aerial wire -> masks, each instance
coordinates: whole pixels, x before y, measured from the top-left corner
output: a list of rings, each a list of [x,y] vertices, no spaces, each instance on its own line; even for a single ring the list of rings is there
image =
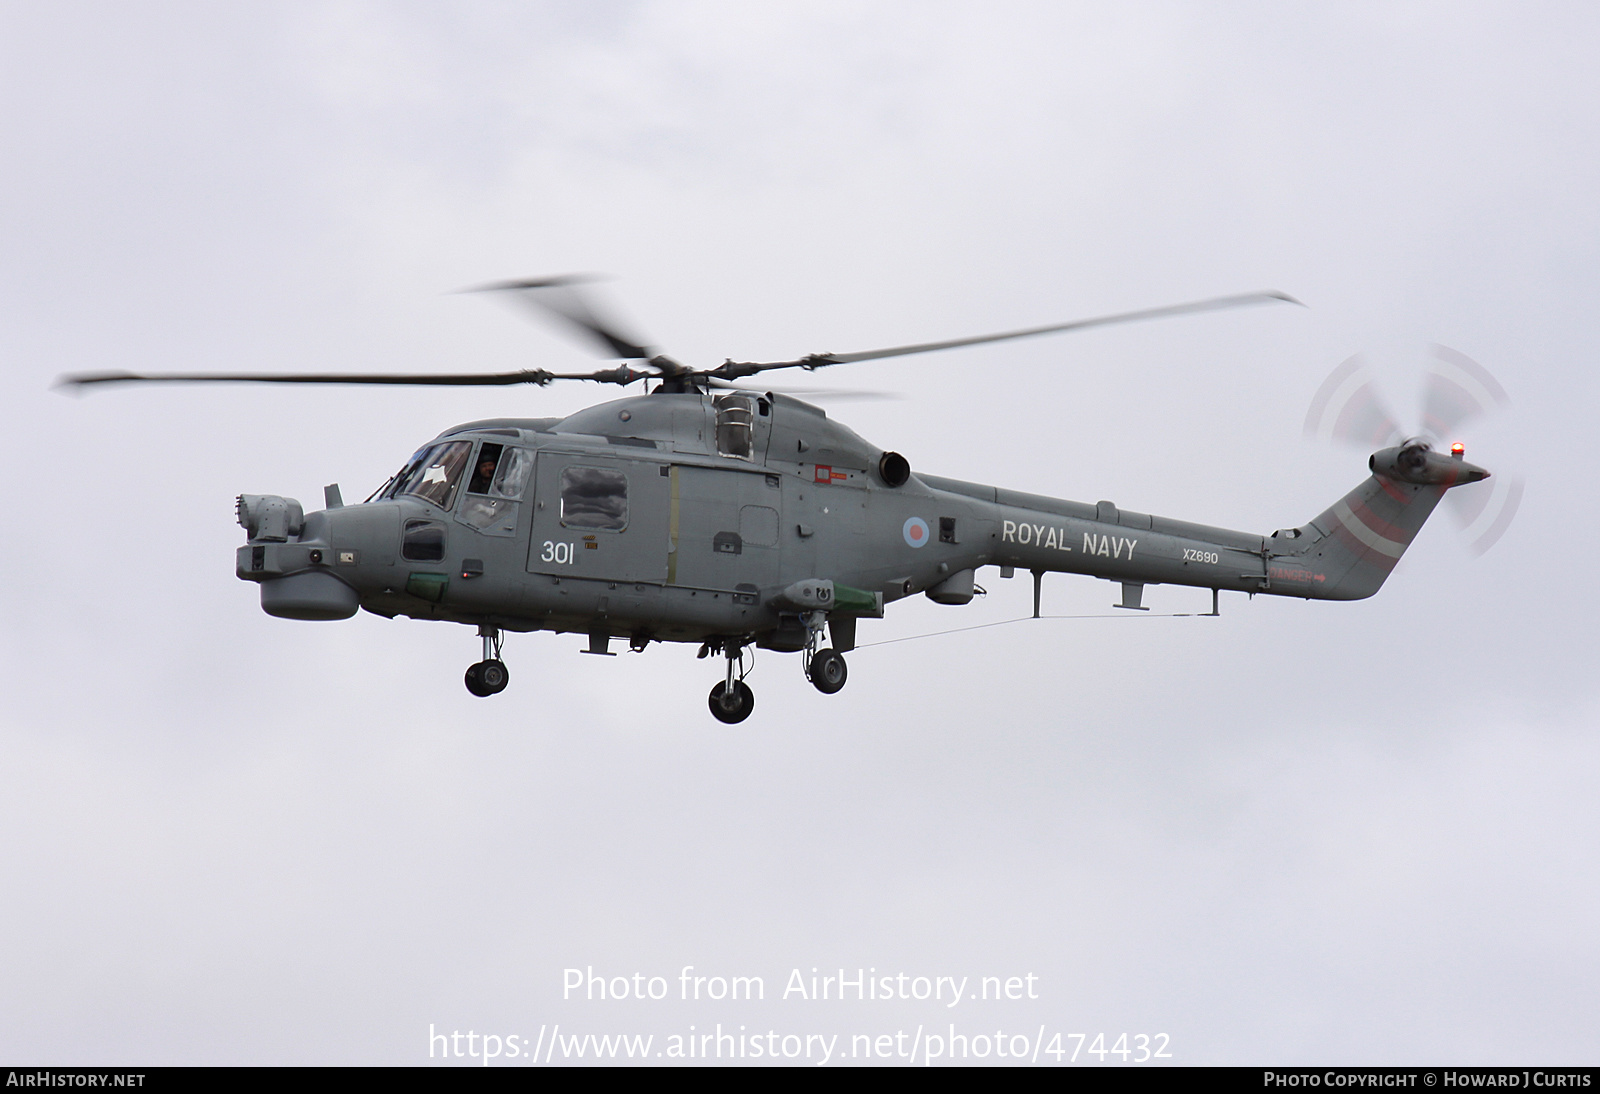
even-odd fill
[[[1180,613],[1151,613],[1129,614],[1096,613],[1090,614],[1028,616],[926,633],[857,644],[854,649],[860,649],[990,628],[1021,622],[1030,622],[1036,619],[1047,620],[1128,619],[1199,618],[1215,618],[1212,612],[1184,612]]]

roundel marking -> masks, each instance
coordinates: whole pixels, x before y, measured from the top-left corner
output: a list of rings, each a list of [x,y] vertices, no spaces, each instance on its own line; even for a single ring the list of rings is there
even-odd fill
[[[902,534],[906,543],[913,548],[919,548],[925,545],[930,539],[929,525],[922,518],[913,516],[907,519],[903,526]]]

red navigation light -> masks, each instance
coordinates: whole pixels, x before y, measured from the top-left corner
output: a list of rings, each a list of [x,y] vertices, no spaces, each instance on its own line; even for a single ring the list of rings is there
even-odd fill
[[[1465,448],[1464,444],[1460,442],[1456,442],[1451,445],[1451,456],[1456,459],[1463,459]]]

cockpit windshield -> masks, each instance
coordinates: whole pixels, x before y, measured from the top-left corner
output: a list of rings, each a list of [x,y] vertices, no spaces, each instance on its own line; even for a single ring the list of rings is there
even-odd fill
[[[393,490],[386,496],[395,497],[403,495],[415,496],[442,509],[450,509],[456,489],[469,458],[473,444],[467,441],[454,441],[429,446],[416,453],[397,477]]]

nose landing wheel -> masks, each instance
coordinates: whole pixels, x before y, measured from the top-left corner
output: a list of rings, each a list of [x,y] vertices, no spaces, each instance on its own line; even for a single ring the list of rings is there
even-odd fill
[[[464,682],[467,689],[473,696],[486,697],[497,694],[505,689],[509,681],[508,669],[500,658],[500,634],[498,629],[484,625],[479,627],[479,634],[483,641],[483,659],[466,670]]]
[[[711,691],[707,702],[714,717],[725,724],[737,724],[749,717],[755,705],[752,689],[742,680],[747,671],[744,645],[739,638],[709,640],[701,655],[720,647],[726,658],[727,667],[725,680],[716,684]]]
[[[493,659],[488,659],[472,665],[466,670],[465,683],[467,690],[475,696],[484,697],[497,694],[505,689],[509,681],[509,673],[503,662]]]
[[[724,682],[717,683],[710,692],[708,704],[713,717],[726,724],[738,724],[750,716],[754,706],[754,698],[752,690],[742,681],[735,681],[733,688],[729,690]]]

